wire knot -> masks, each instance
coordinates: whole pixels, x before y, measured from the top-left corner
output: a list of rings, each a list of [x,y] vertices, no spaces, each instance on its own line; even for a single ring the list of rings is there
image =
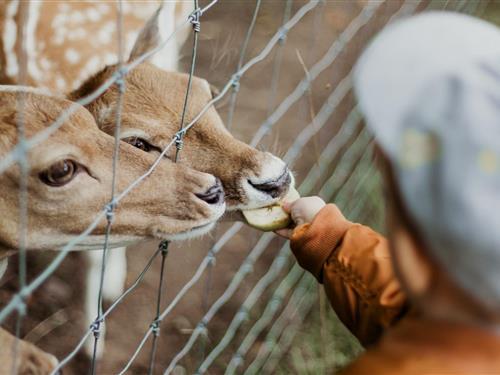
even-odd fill
[[[197,328],[200,332],[201,335],[206,336],[208,335],[207,324],[206,320],[204,319],[203,319],[198,323]]]
[[[105,212],[106,220],[111,223],[114,219],[115,214],[114,211],[114,210],[116,206],[116,202],[114,200],[110,202],[105,206]]]
[[[207,255],[208,263],[210,266],[214,266],[216,262],[216,258],[215,253],[213,250],[214,249],[210,249]]]
[[[158,318],[154,320],[151,325],[153,335],[157,337],[159,336],[160,332],[160,324],[161,322]]]
[[[237,314],[237,316],[238,320],[245,321],[248,319],[248,309],[247,311],[246,307],[241,307]]]
[[[21,168],[21,170],[25,170],[25,171],[29,169],[29,165],[27,156],[27,152],[29,149],[28,143],[24,137],[20,137],[18,143],[17,148],[18,148],[17,152],[18,162]]]
[[[91,331],[92,329],[93,334],[96,339],[100,337],[101,331],[101,324],[103,321],[103,319],[102,318],[98,318],[92,322],[90,326]]]
[[[28,143],[25,137],[20,137],[18,142],[17,146],[20,150],[20,153],[23,154],[29,149],[28,144]]]
[[[200,8],[196,8],[189,16],[188,19],[190,23],[191,23],[195,32],[200,32],[201,30],[201,28],[200,17],[202,13]]]
[[[169,242],[166,240],[159,242],[159,244],[158,249],[161,250],[162,254],[166,255],[168,254]]]
[[[27,307],[25,299],[26,299],[27,295],[27,294],[24,289],[22,289],[19,294],[15,295],[14,300],[15,298],[16,309],[21,316],[25,316],[27,312]]]
[[[239,91],[240,87],[240,81],[241,75],[239,74],[234,74],[232,77],[231,82],[231,86],[232,86],[234,91],[237,92]]]
[[[287,28],[283,27],[280,30],[280,34],[278,39],[278,43],[281,45],[283,45],[285,42],[287,38],[287,34],[289,30]]]
[[[125,76],[126,76],[128,72],[127,68],[126,68],[122,66],[119,70],[116,71],[116,83],[121,94],[125,92]]]
[[[185,134],[185,130],[180,130],[182,131],[177,132],[174,138],[175,139],[175,143],[177,150],[181,151],[184,145],[183,138]]]

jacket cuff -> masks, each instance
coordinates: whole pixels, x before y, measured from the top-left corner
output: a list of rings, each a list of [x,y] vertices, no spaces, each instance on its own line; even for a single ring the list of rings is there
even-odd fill
[[[338,246],[347,230],[354,224],[344,218],[335,205],[329,204],[320,210],[311,223],[303,224],[295,228],[290,239],[290,243],[291,249],[297,259],[298,263],[305,269],[310,272],[322,283],[322,273],[323,265],[330,255]]]

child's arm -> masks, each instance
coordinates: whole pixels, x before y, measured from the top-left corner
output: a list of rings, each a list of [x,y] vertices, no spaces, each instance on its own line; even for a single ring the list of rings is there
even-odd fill
[[[313,274],[324,287],[332,306],[343,323],[355,334],[362,344],[369,345],[378,339],[383,330],[398,320],[400,316],[406,312],[406,297],[402,291],[392,269],[388,242],[384,237],[365,226],[349,222],[334,204],[325,205],[317,196],[300,199],[285,207],[298,225],[292,232],[282,231],[278,233],[290,238],[292,250],[300,265]]]

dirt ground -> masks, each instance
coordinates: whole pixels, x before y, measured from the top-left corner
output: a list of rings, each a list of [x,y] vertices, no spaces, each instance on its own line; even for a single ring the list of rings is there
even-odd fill
[[[364,1],[344,0],[326,2],[310,13],[289,33],[284,48],[277,93],[274,98],[270,89],[275,53],[249,71],[242,79],[232,131],[237,138],[248,141],[273,107],[289,94],[304,75],[298,53],[308,68],[323,55],[338,35],[359,12]],[[74,347],[84,331],[82,305],[85,264],[81,254],[71,253],[58,270],[29,300],[28,315],[23,324],[22,336],[62,359]],[[223,249],[217,257],[206,301],[204,295],[208,280],[207,275],[186,295],[162,324],[156,363],[156,374],[166,367],[177,351],[181,349],[204,312],[224,291],[241,263],[258,238],[258,231],[244,227]],[[196,74],[207,79],[214,85],[222,87],[234,72],[245,33],[250,22],[255,2],[247,0],[222,0],[202,17],[201,36]],[[115,374],[126,364],[154,317],[160,263],[157,259],[143,281],[107,319],[106,354],[97,369],[100,374]],[[389,0],[379,9],[375,21],[364,27],[335,62],[312,84],[312,102],[314,110],[318,110],[339,81],[350,71],[356,58],[369,39],[387,20],[402,3],[398,0]],[[221,223],[211,236],[172,245],[166,263],[166,288],[163,300],[164,307],[191,277],[216,237],[229,227],[229,223]],[[231,300],[220,311],[209,325],[207,349],[219,341],[234,313],[260,276],[266,271],[283,240],[276,238]],[[309,98],[303,97],[281,120],[270,136],[265,138],[264,147],[281,155],[291,144],[299,132],[310,120]],[[245,60],[256,55],[280,26],[286,1],[268,0],[263,3]],[[320,150],[329,141],[352,107],[352,95],[349,95],[311,145],[307,147],[294,168],[299,182],[316,160],[315,147]],[[134,280],[157,247],[157,242],[152,241],[128,249],[128,286]],[[6,278],[1,281],[0,304],[4,304],[16,289],[15,261],[12,261]],[[29,257],[30,278],[36,276],[54,255],[48,253]],[[146,374],[151,344],[148,342],[128,373]],[[79,355],[64,370],[64,374],[85,374],[88,370],[88,362],[83,355]],[[190,372],[200,361],[202,350],[198,346],[180,363]],[[223,356],[209,371],[214,374],[222,373],[228,357]],[[218,106],[223,118],[227,118],[227,99]],[[294,0],[292,10],[292,16],[304,2]],[[187,66],[190,49],[186,47],[182,63]]]

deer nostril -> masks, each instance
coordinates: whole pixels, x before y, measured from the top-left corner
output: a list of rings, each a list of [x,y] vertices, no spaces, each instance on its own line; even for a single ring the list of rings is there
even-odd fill
[[[249,184],[256,189],[269,195],[273,198],[277,198],[281,196],[288,188],[291,182],[291,176],[289,170],[286,168],[284,172],[279,178],[261,183],[254,183],[250,180],[248,180]]]
[[[205,192],[204,193],[196,194],[195,195],[200,199],[211,205],[213,205],[221,203],[224,201],[224,192],[220,181],[217,177],[216,182],[216,183]]]

